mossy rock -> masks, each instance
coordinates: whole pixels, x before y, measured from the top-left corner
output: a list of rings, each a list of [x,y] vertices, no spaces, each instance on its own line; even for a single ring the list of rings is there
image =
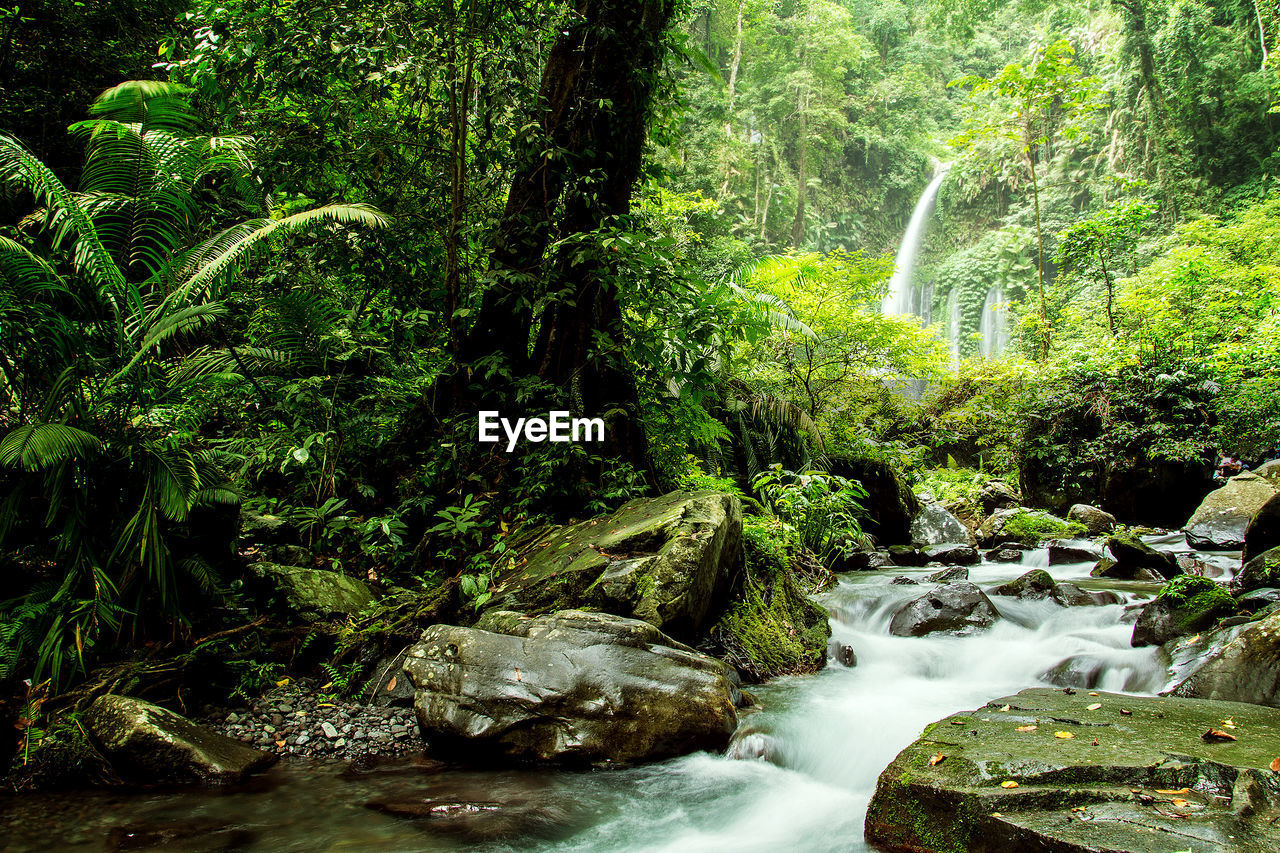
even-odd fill
[[[865,522],[865,530],[877,537],[881,544],[904,544],[911,541],[910,530],[912,521],[920,513],[921,505],[905,477],[886,461],[868,456],[828,455],[828,472],[860,482],[869,494],[863,502],[868,516]]]
[[[1269,587],[1280,587],[1280,546],[1264,552],[1254,557],[1243,565],[1240,571],[1232,581],[1232,588],[1238,594]]]
[[[1280,612],[1273,612],[1259,621],[1233,628],[1223,628],[1204,635],[1194,644],[1184,640],[1182,644],[1196,648],[1175,649],[1173,655],[1176,675],[1184,676],[1171,693],[1177,696],[1235,701],[1280,708]]]
[[[1049,539],[1067,539],[1085,534],[1088,530],[1084,524],[1063,519],[1048,512],[1018,507],[997,511],[983,523],[980,538],[985,544],[994,545],[1013,543],[1034,547]]]
[[[1170,581],[1155,598],[1143,607],[1136,622],[1131,642],[1133,646],[1161,645],[1175,638],[1192,634],[1213,627],[1219,619],[1236,613],[1236,602],[1227,590],[1210,579],[1198,576],[1184,575]]]
[[[1248,562],[1267,551],[1280,546],[1280,493],[1271,498],[1253,514],[1245,533],[1242,560]],[[1275,466],[1273,470],[1280,471],[1280,460],[1263,467]],[[1280,477],[1270,481],[1280,487]]]
[[[984,707],[935,722],[881,774],[866,817],[866,841],[883,849],[936,853],[1039,850],[1067,853],[1114,851],[1173,853],[1190,849],[1226,853],[1260,853],[1280,849],[1277,803],[1280,781],[1268,765],[1280,752],[1280,734],[1273,710],[1243,703],[1079,693],[1038,687],[992,701]],[[1238,741],[1206,742],[1200,735],[1233,719]]]
[[[1055,586],[1055,581],[1049,573],[1042,569],[1033,569],[1015,579],[997,587],[990,592],[995,595],[1013,597],[1021,599],[1043,599],[1051,596]]]
[[[741,502],[732,495],[714,492],[673,492],[660,497],[630,501],[613,514],[550,530],[519,550],[519,567],[513,574],[500,577],[486,609],[518,611],[532,615],[571,609],[590,609],[643,620],[681,640],[693,640],[700,636],[708,613],[727,600],[731,576],[741,562],[742,516]]]
[[[1107,576],[1122,577],[1127,573],[1134,573],[1138,569],[1147,569],[1157,573],[1167,579],[1175,577],[1182,573],[1175,556],[1155,549],[1143,542],[1136,533],[1128,531],[1115,533],[1108,537],[1106,544],[1117,566],[1116,571]]]
[[[257,585],[268,602],[304,619],[317,620],[358,614],[376,601],[373,590],[364,582],[338,572],[261,562],[249,565],[249,570],[258,580]]]

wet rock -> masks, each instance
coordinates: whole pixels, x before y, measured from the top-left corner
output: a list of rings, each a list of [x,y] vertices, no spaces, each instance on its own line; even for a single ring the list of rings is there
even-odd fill
[[[987,560],[993,562],[1006,563],[1021,562],[1023,555],[1023,551],[1021,548],[1006,546],[1001,546],[993,549],[986,552],[985,556]]]
[[[881,774],[866,819],[866,841],[884,849],[956,853],[967,850],[1014,851],[1170,853],[1193,848],[1229,853],[1259,853],[1280,848],[1275,774],[1265,769],[1280,752],[1280,733],[1273,724],[1275,712],[1242,703],[1067,692],[1039,687],[991,701],[987,706],[934,723]],[[1251,735],[1229,743],[1205,742],[1200,735],[1210,728],[1220,728],[1226,718]],[[1069,739],[1054,737],[1058,730],[1074,735]],[[1187,787],[1186,794],[1158,793]],[[938,751],[946,760],[929,764]]]
[[[1183,574],[1212,578],[1221,577],[1224,573],[1222,569],[1214,565],[1187,554],[1178,554],[1176,558],[1177,565]]]
[[[448,797],[367,802],[367,808],[393,816],[422,822],[431,832],[454,837],[471,844],[488,844],[532,839],[553,840],[569,836],[581,826],[583,818],[578,807],[562,800],[544,796],[538,799],[488,800],[461,800]]]
[[[1017,492],[1007,483],[997,480],[992,480],[982,487],[977,496],[978,504],[984,516],[988,516],[998,510],[1011,508],[1019,506],[1021,499]]]
[[[249,571],[257,580],[256,587],[269,603],[305,620],[316,620],[357,614],[376,600],[372,590],[365,582],[335,571],[313,569],[262,562],[249,565]]]
[[[890,582],[890,584],[897,585],[919,585],[919,581],[904,575],[900,575],[894,577]]]
[[[83,721],[96,746],[123,779],[143,784],[168,783],[193,783],[218,784],[235,782],[273,762],[276,756],[252,748],[198,725],[171,711],[133,697],[109,694],[97,698],[85,713]]]
[[[409,653],[404,668],[417,690],[415,706],[419,726],[433,748],[461,756],[583,763],[636,762],[672,756],[703,749],[723,750],[737,724],[737,708],[745,702],[737,687],[737,674],[728,665],[672,640],[647,622],[599,613],[565,611],[531,618],[512,613],[487,613],[477,629],[436,624]]]
[[[1053,593],[1055,582],[1048,572],[1041,569],[1034,569],[1009,582],[999,586],[992,590],[992,595],[1007,596],[1022,599],[1040,599],[1047,598]]]
[[[1077,563],[1095,563],[1103,558],[1104,554],[1101,548],[1086,540],[1071,540],[1055,539],[1047,542],[1049,562],[1049,566]]]
[[[1089,535],[1096,536],[1109,533],[1115,528],[1116,522],[1115,516],[1096,507],[1085,504],[1073,504],[1067,514],[1068,520],[1075,521],[1084,525]]]
[[[1121,597],[1116,593],[1112,591],[1093,592],[1084,590],[1076,585],[1068,582],[1062,582],[1054,585],[1050,596],[1054,602],[1066,607],[1083,606],[1101,606],[1118,604],[1122,603]]]
[[[903,475],[887,462],[871,456],[858,456],[830,453],[827,458],[827,469],[830,473],[858,481],[869,494],[864,502],[869,517],[865,526],[866,531],[876,536],[878,541],[885,544],[904,544],[911,541],[910,527],[912,520],[920,513],[920,503]]]
[[[280,516],[258,513],[242,508],[240,516],[240,540],[242,546],[250,544],[266,545],[297,544],[300,540],[300,533],[297,523]]]
[[[1147,569],[1158,574],[1167,579],[1175,577],[1181,573],[1174,555],[1154,549],[1129,532],[1109,536],[1106,543],[1112,558],[1117,565],[1114,573],[1106,576],[1115,577],[1134,576],[1139,569]]]
[[[1225,589],[1207,578],[1192,576],[1181,576],[1168,583],[1156,597],[1142,608],[1134,628],[1131,645],[1135,647],[1163,644],[1177,637],[1189,635],[1214,626],[1221,617],[1233,614],[1236,608],[1234,599]]]
[[[359,695],[363,701],[378,706],[413,707],[414,689],[402,672],[403,661],[408,648],[397,654],[385,656],[375,663],[372,674]]]
[[[990,600],[976,585],[964,581],[938,587],[905,604],[895,612],[890,625],[890,633],[896,636],[922,636],[933,633],[968,635],[990,627],[1000,616]]]
[[[726,752],[728,758],[736,760],[761,760],[783,767],[783,751],[780,742],[771,734],[752,727],[742,727],[734,736]]]
[[[1274,548],[1259,555],[1244,563],[1240,571],[1232,580],[1231,587],[1237,594],[1269,587],[1280,588],[1280,548]]]
[[[1091,576],[1120,580],[1127,580],[1156,583],[1161,583],[1165,581],[1164,576],[1158,572],[1130,564],[1122,565],[1109,558],[1102,558],[1091,571]]]
[[[975,565],[980,561],[980,557],[976,549],[972,546],[958,543],[943,543],[922,549],[928,562],[938,562],[955,566]]]
[[[1280,547],[1280,494],[1270,499],[1258,509],[1252,517],[1245,532],[1242,559],[1247,562],[1273,548]],[[1280,480],[1270,480],[1276,487],[1280,489]],[[1268,462],[1268,465],[1276,465],[1276,470],[1280,470],[1280,464]]]
[[[1244,628],[1226,629],[1239,632],[1230,640],[1207,656],[1194,671],[1170,691],[1172,695],[1205,699],[1217,699],[1280,707],[1280,613],[1275,613]],[[1273,719],[1271,731],[1276,732]],[[1280,757],[1280,749],[1275,754]]]
[[[736,496],[712,492],[673,492],[657,498],[632,500],[610,515],[555,529],[520,550],[523,561],[519,573],[504,579],[488,604],[488,609],[540,613],[583,607],[646,621],[673,637],[691,640],[700,635],[709,612],[728,597],[731,576],[742,555],[742,508]]]
[[[857,657],[853,649],[850,645],[838,641],[832,640],[828,647],[828,658],[847,668],[851,668],[856,667],[858,662]]]
[[[954,581],[965,581],[969,579],[969,573],[968,569],[961,566],[953,566],[938,571],[931,574],[926,577],[927,581],[938,583],[946,583]]]
[[[876,569],[891,562],[887,554],[882,554],[877,551],[856,551],[846,556],[837,558],[832,570],[836,572],[861,571]]]
[[[911,546],[893,545],[887,549],[893,566],[906,567],[918,567],[926,565],[929,561],[928,557],[921,551]]]
[[[948,543],[961,543],[971,546],[975,541],[973,535],[965,525],[949,511],[936,502],[925,502],[911,525],[911,541],[914,546],[921,548]]]
[[[1237,607],[1242,611],[1248,613],[1255,613],[1267,607],[1280,602],[1280,589],[1272,587],[1265,587],[1256,589],[1240,595],[1237,599]]]
[[[1188,545],[1199,550],[1235,550],[1243,548],[1250,520],[1277,492],[1276,486],[1270,481],[1252,472],[1244,472],[1229,479],[1225,485],[1209,493],[1203,500],[1184,527]]]
[[[1098,685],[1105,670],[1105,663],[1100,659],[1087,655],[1073,655],[1040,675],[1041,679],[1057,686],[1081,689],[1093,689]]]

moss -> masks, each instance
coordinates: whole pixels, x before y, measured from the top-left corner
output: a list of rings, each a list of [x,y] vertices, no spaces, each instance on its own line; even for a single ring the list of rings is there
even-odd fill
[[[1174,626],[1180,634],[1187,634],[1209,626],[1219,618],[1232,614],[1236,609],[1235,599],[1222,587],[1210,579],[1199,576],[1182,575],[1167,583],[1157,598],[1169,602],[1174,609]]]
[[[746,580],[738,598],[712,629],[711,636],[720,646],[724,656],[749,680],[760,681],[782,675],[816,671],[824,665],[830,628],[825,611],[808,599],[794,571],[794,563],[784,540],[775,531],[757,522],[744,525],[747,566]]]
[[[1000,531],[1004,537],[1032,547],[1047,539],[1060,538],[1068,538],[1085,534],[1087,530],[1086,526],[1077,522],[1065,520],[1046,512],[1031,510],[1023,510],[1013,515],[1006,520]]]

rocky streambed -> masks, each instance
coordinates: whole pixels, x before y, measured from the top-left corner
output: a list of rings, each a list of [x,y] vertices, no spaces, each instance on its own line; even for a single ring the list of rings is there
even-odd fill
[[[869,806],[873,839],[905,849],[982,849],[983,839],[1028,839],[1049,849],[1196,851],[1276,849],[1249,815],[1270,815],[1277,774],[1256,767],[1273,750],[1280,756],[1280,710],[1215,702],[1171,714],[1177,700],[1147,698],[1171,686],[1168,650],[1131,644],[1137,609],[1162,587],[1157,580],[1093,576],[1092,553],[1051,555],[1044,549],[989,557],[941,574],[936,566],[848,572],[819,597],[832,626],[832,662],[817,675],[783,678],[753,689],[754,709],[743,708],[728,748],[614,770],[530,769],[479,770],[423,757],[407,709],[321,701],[321,685],[289,684],[243,711],[213,720],[221,733],[282,756],[269,770],[217,791],[177,788],[12,798],[0,803],[4,850],[84,849],[285,850],[374,849],[399,850],[739,851],[856,851],[873,849],[863,833]],[[960,611],[968,626],[961,634],[917,632],[894,621],[907,603],[932,597]],[[499,626],[512,644],[544,630],[562,637],[567,626],[554,622]],[[481,723],[447,691],[440,698],[459,727]],[[1201,555],[1212,571],[1232,572],[1233,554]],[[1237,742],[1200,740],[1201,725],[1238,737]],[[513,671],[509,678],[535,692],[542,686]],[[538,727],[512,717],[513,732]],[[1176,551],[1173,537],[1154,543]],[[950,583],[956,596],[935,595]],[[1252,628],[1230,628],[1237,640]]]

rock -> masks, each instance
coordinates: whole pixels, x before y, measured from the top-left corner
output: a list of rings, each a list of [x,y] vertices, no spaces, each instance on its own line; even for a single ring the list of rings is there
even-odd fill
[[[299,544],[300,540],[299,528],[295,522],[279,516],[258,513],[248,510],[242,509],[240,515],[240,544],[276,545],[287,544]]]
[[[1247,613],[1255,613],[1267,607],[1280,602],[1280,589],[1269,587],[1265,587],[1250,591],[1239,596],[1236,602],[1239,609]]]
[[[1280,546],[1280,495],[1272,497],[1255,512],[1245,531],[1242,560],[1247,562],[1266,551]],[[1280,463],[1279,459],[1276,463],[1268,463],[1268,466]]]
[[[1252,469],[1252,473],[1270,482],[1278,490],[1280,490],[1280,459],[1272,459]]]
[[[1016,507],[1020,505],[1021,499],[1017,492],[1008,484],[998,480],[992,480],[981,488],[977,497],[978,504],[984,516],[988,516],[998,510]]]
[[[322,723],[320,727],[321,731],[326,738],[330,740],[335,740],[338,736],[338,732],[332,724],[326,721]]]
[[[415,709],[420,729],[434,750],[461,756],[561,762],[577,764],[627,763],[658,759],[700,750],[722,751],[737,725],[737,708],[745,703],[732,667],[670,639],[648,622],[608,614],[567,611],[529,618],[515,613],[490,611],[474,629],[437,624],[426,630],[421,641],[410,649],[404,668],[417,690]]]
[[[1243,548],[1250,521],[1266,503],[1277,495],[1277,487],[1270,481],[1251,472],[1244,472],[1229,479],[1225,485],[1209,493],[1204,499],[1183,528],[1189,547],[1201,550],[1237,550]]]
[[[1221,568],[1187,554],[1178,554],[1175,558],[1178,566],[1183,574],[1214,578],[1223,576],[1224,572]]]
[[[783,753],[782,746],[774,736],[753,727],[743,727],[736,732],[726,752],[726,757],[736,760],[762,760],[779,766],[783,765]]]
[[[357,614],[376,600],[369,584],[339,572],[280,565],[273,563],[259,562],[249,565],[249,571],[258,580],[256,585],[270,603],[307,620],[315,620]]]
[[[847,644],[832,640],[828,647],[828,657],[846,668],[852,668],[857,666],[857,657],[852,647]]]
[[[1092,536],[1097,536],[1109,533],[1115,528],[1116,522],[1115,516],[1099,508],[1085,504],[1074,504],[1069,509],[1067,515],[1068,520],[1075,521],[1084,525],[1088,534]]]
[[[988,551],[985,556],[988,561],[1004,563],[1021,562],[1023,554],[1021,549],[1005,546],[1001,546]]]
[[[1131,646],[1161,645],[1177,637],[1188,635],[1213,627],[1219,618],[1236,612],[1235,601],[1225,589],[1209,579],[1195,576],[1181,576],[1169,582],[1156,597],[1141,609],[1131,640]]]
[[[1102,660],[1088,655],[1072,655],[1039,676],[1043,680],[1061,687],[1068,687],[1080,689],[1092,689],[1098,686],[1106,667]]]
[[[919,585],[919,581],[903,575],[899,575],[894,577],[890,582],[890,584],[897,585]]]
[[[1144,568],[1158,573],[1165,578],[1173,578],[1181,573],[1174,555],[1156,550],[1142,541],[1135,535],[1128,533],[1110,535],[1106,543],[1112,557],[1117,562],[1119,572],[1135,572],[1139,568]]]
[[[893,566],[904,567],[918,567],[926,565],[929,561],[927,556],[921,551],[910,546],[894,545],[887,549]]]
[[[1066,607],[1079,606],[1101,606],[1118,604],[1122,603],[1121,597],[1113,591],[1092,592],[1084,590],[1072,583],[1063,582],[1055,584],[1051,593],[1051,597],[1054,602]]]
[[[928,562],[939,562],[957,566],[975,565],[980,562],[980,557],[976,549],[969,545],[957,543],[943,543],[924,548],[923,552]]]
[[[1238,594],[1268,587],[1280,588],[1280,548],[1274,548],[1251,559],[1243,565],[1231,582],[1232,590]]]
[[[204,728],[171,711],[133,697],[109,694],[97,697],[84,715],[83,722],[97,747],[121,778],[137,783],[218,784],[237,782],[249,774],[272,763],[276,757]]]
[[[926,577],[927,581],[939,583],[946,583],[954,581],[966,581],[970,578],[968,569],[961,566],[953,566],[938,571],[931,574]]]
[[[997,587],[991,591],[994,595],[1014,597],[1020,599],[1039,599],[1048,598],[1052,593],[1055,586],[1055,582],[1048,572],[1041,569],[1033,569],[1015,579]]]
[[[429,779],[410,795],[406,791],[398,794],[402,799],[377,800],[366,803],[367,808],[390,815],[415,821],[434,841],[424,847],[413,845],[413,849],[471,849],[527,845],[534,841],[562,840],[581,830],[588,813],[582,806],[538,781],[536,774],[470,774],[448,774],[449,782],[435,782],[434,768],[429,768],[427,775],[411,767],[415,777]],[[434,838],[448,837],[452,842],[443,845]],[[371,845],[356,845],[367,849]]]
[[[1049,562],[1049,566],[1077,563],[1095,563],[1104,557],[1102,549],[1085,540],[1072,540],[1054,539],[1047,542]]]
[[[905,604],[896,611],[891,620],[890,633],[895,636],[922,636],[933,633],[944,632],[963,636],[988,628],[1000,617],[990,599],[975,585],[966,581],[938,587]]]
[[[920,513],[920,502],[903,476],[887,462],[870,456],[854,456],[829,454],[827,469],[830,473],[860,482],[869,495],[863,501],[868,517],[865,526],[866,531],[874,535],[883,544],[905,544],[911,541],[911,522]]]
[[[911,541],[918,549],[948,543],[960,543],[971,545],[975,543],[973,535],[966,526],[949,511],[936,502],[928,502],[923,504],[920,512],[911,524]]]
[[[1059,518],[1047,512],[1019,507],[995,512],[983,522],[979,532],[979,539],[984,545],[993,546],[1012,543],[1018,543],[1028,547],[1038,547],[1043,540],[1081,534],[1085,531],[1082,525]]]
[[[971,713],[958,714],[928,726],[921,738],[901,752],[880,777],[866,817],[865,841],[879,849],[937,853],[968,851],[1014,851],[1171,853],[1189,849],[1234,853],[1259,853],[1280,848],[1275,773],[1265,769],[1280,752],[1280,733],[1274,726],[1274,712],[1243,703],[1144,697],[1107,693],[1095,696],[1037,687],[993,701]],[[1230,743],[1206,742],[1200,735],[1227,719],[1251,736]],[[1054,737],[1059,730],[1074,735],[1070,740]],[[1187,787],[1187,794],[1159,794]],[[1031,732],[1017,730],[1027,725],[1039,726]],[[929,762],[940,751],[945,760]],[[1187,805],[1172,803],[1180,795]]]
[[[1226,700],[1280,708],[1280,613],[1275,613],[1241,630],[1234,638],[1208,656],[1193,672],[1170,691],[1175,696]],[[1274,720],[1271,731],[1276,731]]]
[[[674,637],[692,640],[701,634],[708,613],[728,600],[730,579],[742,560],[742,508],[736,496],[713,492],[673,492],[657,498],[631,500],[613,514],[554,529],[522,548],[520,572],[502,580],[487,608],[536,614],[581,607],[645,621]]]
[[[1153,570],[1135,566],[1131,564],[1122,565],[1109,558],[1103,558],[1091,571],[1091,576],[1122,580],[1127,580],[1156,583],[1163,583],[1165,579],[1163,575]]]

